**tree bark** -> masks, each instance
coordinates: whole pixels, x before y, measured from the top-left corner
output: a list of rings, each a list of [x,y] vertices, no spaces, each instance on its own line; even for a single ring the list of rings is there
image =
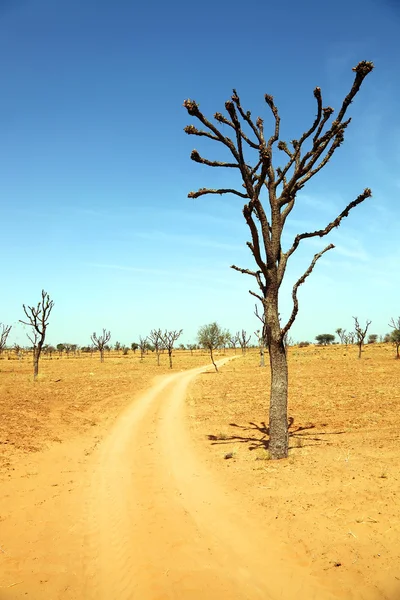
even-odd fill
[[[271,373],[270,403],[269,426],[269,451],[271,459],[279,459],[288,457],[288,422],[287,415],[288,393],[288,370],[286,352],[283,340],[281,334],[278,309],[277,297],[265,301],[265,315],[267,326],[267,335]]]
[[[169,358],[169,368],[172,369],[172,349],[170,350],[168,350]]]
[[[34,376],[34,380],[36,380],[38,376],[39,368],[39,355],[38,348],[34,348],[33,353],[33,360]]]
[[[218,369],[216,364],[214,360],[213,354],[213,350],[211,347],[210,350],[211,360],[215,368],[216,372],[218,372]]]

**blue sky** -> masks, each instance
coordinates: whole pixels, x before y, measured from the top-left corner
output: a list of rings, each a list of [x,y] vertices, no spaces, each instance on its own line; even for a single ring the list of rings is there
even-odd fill
[[[291,288],[316,253],[331,241],[337,248],[324,256],[299,292],[300,312],[291,333],[294,340],[312,339],[319,333],[352,328],[352,315],[372,320],[371,332],[386,333],[390,317],[400,315],[399,240],[400,204],[399,30],[400,4],[394,0],[340,0],[333,5],[315,1],[275,3],[262,1],[197,3],[148,1],[139,6],[133,1],[89,0],[0,0],[0,67],[2,87],[0,98],[0,193],[2,233],[2,285],[0,321],[14,325],[9,342],[28,343],[19,319],[23,317],[22,303],[36,304],[44,287],[55,301],[47,341],[88,344],[91,332],[110,328],[113,342],[130,343],[153,328],[184,329],[183,342],[194,341],[199,326],[214,320],[233,331],[258,328],[253,299],[248,293],[255,281],[228,268],[232,264],[252,268],[254,262],[244,243],[249,237],[241,211],[241,200],[234,196],[207,196],[194,200],[186,198],[189,190],[232,184],[231,173],[195,164],[189,158],[193,146],[210,159],[224,159],[215,143],[184,134],[183,127],[192,122],[182,105],[184,98],[194,98],[208,117],[221,110],[235,86],[245,108],[265,118],[265,128],[273,126],[263,100],[264,93],[272,93],[281,113],[283,140],[300,136],[315,116],[314,86],[321,86],[325,104],[338,108],[353,80],[352,68],[361,60],[373,60],[376,67],[349,110],[353,119],[343,144],[328,167],[303,189],[284,235],[284,246],[298,233],[324,227],[366,187],[372,188],[373,197],[354,210],[328,238],[309,240],[293,257],[279,301],[283,318],[291,311]]]

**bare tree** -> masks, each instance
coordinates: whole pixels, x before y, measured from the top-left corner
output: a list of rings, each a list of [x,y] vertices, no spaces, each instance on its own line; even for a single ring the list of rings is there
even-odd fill
[[[162,341],[163,345],[167,351],[169,358],[169,368],[173,369],[172,368],[172,357],[173,347],[175,342],[179,338],[183,331],[183,328],[179,331],[175,330],[173,331],[169,331],[165,330],[164,334],[162,336]]]
[[[103,328],[102,334],[98,335],[94,332],[91,336],[91,340],[93,344],[94,348],[96,348],[100,353],[100,362],[104,362],[104,352],[107,344],[111,338],[111,332]]]
[[[394,345],[396,348],[396,359],[400,359],[400,355],[399,351],[400,347],[400,317],[396,318],[398,319],[392,318],[389,324],[389,325],[393,330],[393,331],[390,335],[390,340]]]
[[[209,350],[211,359],[211,360],[217,373],[218,372],[218,368],[214,360],[213,352],[217,349],[224,345],[225,341],[226,334],[219,325],[215,321],[213,323],[200,327],[197,336],[198,341],[201,346]]]
[[[353,318],[355,322],[355,332],[356,342],[359,348],[359,352],[358,357],[360,360],[362,351],[362,346],[363,346],[367,331],[371,323],[372,322],[367,320],[364,328],[360,325],[357,317],[353,317]]]
[[[147,336],[143,338],[140,335],[139,337],[139,341],[140,357],[140,361],[143,361],[144,354],[145,354],[148,348],[148,340]]]
[[[261,367],[265,367],[265,344],[263,336],[261,330],[256,330],[254,333],[258,341],[259,350],[260,356],[260,361],[259,366]]]
[[[157,358],[157,365],[160,366],[160,353],[163,346],[162,333],[161,329],[155,329],[150,331],[148,338],[154,347],[154,350],[156,354]]]
[[[16,342],[13,347],[13,349],[15,353],[18,358],[19,362],[22,358],[23,354],[23,350]]]
[[[23,309],[28,321],[18,320],[23,324],[30,326],[32,330],[31,334],[27,334],[28,339],[30,340],[33,346],[34,381],[36,380],[39,372],[39,361],[42,350],[44,344],[47,327],[50,314],[54,305],[54,301],[50,300],[49,294],[42,290],[41,299],[37,305],[32,307],[23,304]]]
[[[271,383],[269,421],[269,450],[271,458],[276,459],[286,457],[288,453],[288,416],[287,412],[288,378],[287,360],[283,338],[292,325],[298,313],[298,289],[310,274],[319,258],[334,246],[330,244],[314,256],[309,267],[294,285],[292,293],[293,307],[287,323],[281,327],[278,308],[279,292],[289,259],[304,239],[326,236],[348,216],[350,211],[371,195],[371,190],[367,188],[334,219],[325,228],[296,235],[291,246],[284,252],[281,243],[285,223],[295,204],[297,194],[311,178],[327,165],[334,153],[341,145],[350,119],[344,120],[348,108],[358,92],[364,79],[373,69],[372,62],[362,61],[354,68],[355,78],[350,91],[345,98],[335,120],[328,122],[334,111],[331,107],[323,107],[321,88],[315,87],[314,94],[317,105],[317,114],[310,127],[297,139],[292,140],[289,145],[280,138],[280,116],[272,96],[265,94],[265,100],[275,122],[270,138],[264,136],[264,123],[262,118],[252,119],[250,111],[245,111],[235,89],[230,100],[224,104],[229,117],[217,112],[214,117],[218,124],[214,124],[204,116],[196,102],[189,99],[183,103],[190,116],[196,118],[206,129],[198,129],[191,124],[184,129],[187,134],[206,137],[223,145],[232,154],[233,162],[224,162],[203,158],[196,149],[191,152],[191,160],[212,167],[223,167],[240,175],[242,182],[242,190],[227,186],[219,189],[202,188],[189,194],[190,199],[209,194],[233,194],[245,200],[243,214],[250,231],[251,239],[247,244],[253,255],[256,265],[255,269],[242,268],[232,265],[233,269],[256,278],[260,293],[249,292],[262,302],[265,317],[271,372]],[[274,167],[273,154],[276,148],[285,155],[286,164]],[[232,138],[225,135],[227,129],[233,132]],[[261,198],[262,191],[267,197],[268,203]],[[251,164],[245,156],[245,149],[250,157]]]
[[[0,323],[0,353],[1,355],[6,345],[7,339],[12,327],[11,325],[7,325]]]
[[[338,336],[340,340],[341,344],[345,344],[346,336],[346,330],[341,328],[339,328],[335,330],[335,332]]]
[[[354,332],[350,332],[344,336],[344,342],[346,346],[354,344],[356,340],[356,333]]]
[[[251,338],[250,334],[247,338],[247,333],[243,328],[240,333],[238,331],[237,334],[242,351],[242,354],[245,354],[249,343]]]
[[[238,331],[235,335],[231,335],[228,341],[231,347],[234,348],[235,353],[236,355],[236,348],[239,343],[239,338]]]

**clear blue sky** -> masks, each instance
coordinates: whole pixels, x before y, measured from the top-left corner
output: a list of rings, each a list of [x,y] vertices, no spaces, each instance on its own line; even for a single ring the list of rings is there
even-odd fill
[[[223,158],[216,145],[185,134],[182,128],[192,122],[182,105],[184,98],[196,99],[207,116],[221,110],[235,86],[246,109],[265,117],[265,127],[273,126],[262,98],[265,92],[273,94],[282,118],[282,137],[289,140],[299,136],[315,116],[314,86],[321,86],[325,104],[337,108],[353,82],[352,68],[361,60],[373,60],[376,67],[349,110],[353,119],[343,144],[328,167],[303,190],[284,237],[286,246],[296,233],[323,227],[366,187],[372,187],[373,197],[355,210],[329,238],[312,240],[294,255],[280,299],[283,319],[291,309],[290,291],[294,281],[305,271],[314,253],[332,241],[337,248],[324,256],[299,292],[300,312],[291,333],[295,340],[314,338],[319,333],[352,327],[352,315],[373,320],[371,332],[386,333],[390,317],[400,315],[399,241],[400,203],[400,119],[399,115],[400,5],[396,0],[340,0],[336,3],[247,1],[187,3],[182,1],[138,3],[124,0],[0,0],[0,186],[2,261],[0,321],[14,325],[9,342],[28,343],[19,319],[23,317],[22,303],[36,304],[44,287],[55,301],[47,341],[89,344],[90,334],[105,327],[112,331],[112,342],[130,343],[154,327],[184,329],[183,342],[194,341],[199,326],[214,320],[231,330],[259,328],[249,287],[255,288],[253,279],[228,269],[232,263],[251,268],[254,264],[245,243],[249,237],[241,211],[241,200],[233,196],[208,196],[195,200],[186,198],[189,190],[232,183],[230,173],[190,162],[190,151],[194,146],[211,159]]]

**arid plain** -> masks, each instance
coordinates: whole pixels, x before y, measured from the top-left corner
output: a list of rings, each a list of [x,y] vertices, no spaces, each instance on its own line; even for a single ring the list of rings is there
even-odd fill
[[[108,355],[102,365],[97,355],[42,358],[38,382],[33,383],[31,359],[4,355],[0,363],[0,599],[157,598],[298,598],[389,599],[400,599],[400,457],[397,419],[400,402],[400,364],[390,343],[366,346],[360,361],[355,347],[292,347],[288,350],[290,374],[290,451],[288,460],[269,461],[267,419],[269,369],[258,367],[258,351],[220,353],[220,373],[198,368],[209,364],[207,353],[175,351],[172,374],[164,355],[158,368],[155,355]]]

